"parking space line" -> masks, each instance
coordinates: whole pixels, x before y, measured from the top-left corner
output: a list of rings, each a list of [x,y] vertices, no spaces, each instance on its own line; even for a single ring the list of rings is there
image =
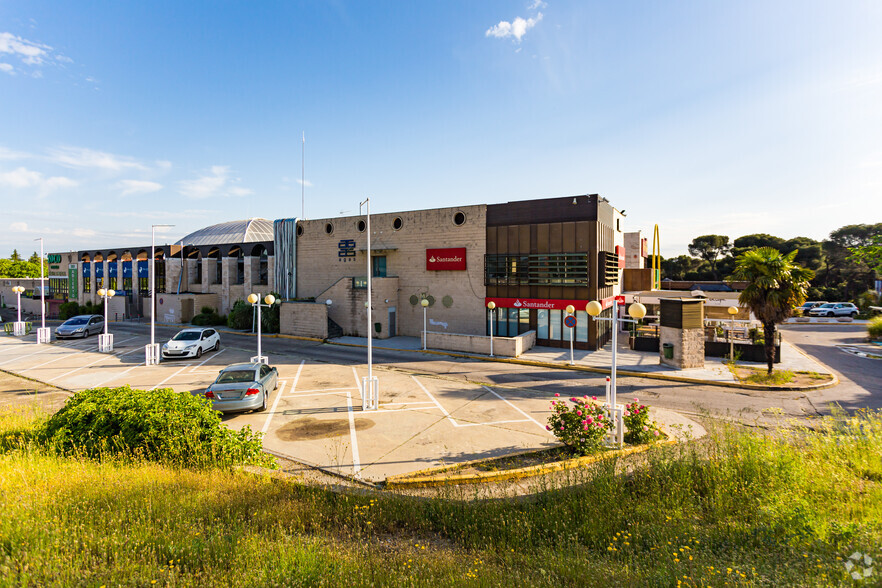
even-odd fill
[[[360,477],[360,471],[361,467],[360,463],[354,418],[354,408],[352,402],[352,397],[351,390],[346,391],[347,398],[348,412],[353,462],[353,476]],[[363,393],[360,386],[357,372],[355,366],[352,366],[353,375],[355,379],[357,388],[363,398]]]
[[[287,398],[304,397],[309,396],[313,397],[318,396],[342,396],[344,391],[322,392],[317,392],[306,392],[290,393],[286,396]],[[346,390],[357,390],[355,389],[343,389]]]
[[[417,384],[426,394],[436,406],[444,415],[451,423],[455,428],[460,426],[443,407],[427,389],[415,376],[411,376],[412,378]]]
[[[529,420],[527,419],[520,419],[516,420],[508,420],[488,422],[476,423],[466,423],[460,424],[457,426],[462,427],[485,426],[489,426],[501,424],[529,422]]]
[[[192,366],[192,364],[186,364],[186,365],[167,378],[150,388],[149,391],[155,390],[157,388],[161,386],[178,375]],[[197,366],[200,366],[207,362],[212,357],[209,357]],[[225,351],[225,349],[222,349],[215,354],[215,356],[219,355]]]
[[[283,395],[285,385],[288,381],[284,381],[280,387],[277,395],[270,412],[267,416],[266,420],[261,432],[265,434],[269,427],[271,420],[277,409],[279,402]],[[291,389],[295,389],[304,364],[306,360],[302,360],[295,376],[292,382]]]
[[[43,363],[19,371],[18,373],[24,373],[29,371],[43,368],[47,365],[64,359],[69,358],[78,353],[84,353],[88,351],[92,351],[91,347],[88,349],[83,349],[76,352],[72,354],[65,354],[55,359],[43,362]],[[115,356],[117,354],[111,354]],[[97,349],[94,350],[97,352]],[[127,341],[132,339],[128,339]]]
[[[81,366],[63,374],[59,376],[56,376],[46,381],[49,382],[56,381],[60,379],[68,376],[76,372],[89,367],[111,357],[121,357],[133,353],[135,353],[142,350],[136,349],[123,353],[106,355],[84,366]]]
[[[544,431],[548,432],[547,431],[546,427],[512,403],[505,398],[500,395],[490,388],[486,386],[482,386],[482,387],[501,400],[510,406],[518,412],[534,423]]]
[[[433,402],[429,401],[416,401],[414,402],[395,402],[387,403],[379,405],[381,407],[390,406],[403,405],[407,405],[430,404]]]
[[[108,379],[107,379],[96,385],[91,386],[91,388],[97,388],[102,387],[106,384],[120,378],[132,370],[138,367],[145,365],[145,361],[135,365],[128,368],[118,375],[115,375]]]
[[[439,408],[436,406],[425,406],[421,407],[406,408],[396,409],[382,409],[377,412],[387,413],[402,412],[408,411],[431,410],[435,410]]]
[[[55,349],[65,349],[70,348],[75,349],[79,348],[73,343],[64,344],[56,345],[48,347],[44,347],[38,351],[33,353],[8,359],[0,363],[2,365],[16,361],[22,359],[43,353]],[[81,352],[86,350],[84,348]]]
[[[360,388],[355,388],[352,387],[348,388],[329,388],[299,391],[298,394],[302,394],[306,395],[310,393],[329,392],[333,391],[360,390]],[[294,392],[292,388],[292,393]]]

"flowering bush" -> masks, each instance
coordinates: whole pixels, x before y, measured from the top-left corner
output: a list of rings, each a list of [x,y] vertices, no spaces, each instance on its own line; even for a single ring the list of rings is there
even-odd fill
[[[623,417],[624,424],[626,428],[624,436],[624,442],[631,444],[642,444],[651,442],[657,440],[660,435],[660,431],[655,424],[649,421],[648,408],[644,405],[639,404],[639,400],[635,398],[633,402],[625,405],[625,411]]]
[[[571,397],[568,402],[564,400],[555,400],[551,402],[552,413],[549,417],[546,429],[553,432],[558,439],[566,446],[582,455],[587,455],[597,450],[608,431],[613,428],[613,423],[608,417],[602,407],[595,403],[596,397],[589,398],[585,396],[581,398]]]

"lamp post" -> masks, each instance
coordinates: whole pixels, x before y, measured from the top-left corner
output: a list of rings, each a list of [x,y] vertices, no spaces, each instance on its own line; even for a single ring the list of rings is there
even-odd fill
[[[41,269],[40,284],[41,314],[41,326],[37,332],[37,344],[48,343],[51,341],[50,331],[45,324],[45,288],[44,267],[43,263],[44,255],[43,238],[41,237],[34,240],[40,241],[40,271]]]
[[[13,324],[14,329],[13,332],[15,336],[24,336],[26,333],[26,325],[21,319],[21,295],[25,290],[25,288],[21,286],[15,286],[11,289],[17,296],[17,321]]]
[[[367,336],[368,344],[367,348],[368,376],[362,378],[362,410],[378,410],[379,386],[377,378],[372,375],[372,270],[371,243],[370,214],[370,198],[366,198],[359,206],[359,211],[364,205],[366,216],[366,227],[367,241],[366,245],[367,295],[365,304],[367,311]]]
[[[429,306],[429,302],[427,298],[423,298],[420,302],[423,309],[424,326],[423,331],[423,350],[427,350],[427,307]]]
[[[493,317],[496,306],[495,302],[491,301],[487,303],[487,307],[490,312],[490,357],[493,357],[493,333],[494,335],[493,326]]]
[[[570,360],[569,365],[574,365],[574,339],[575,317],[570,321],[566,320],[573,316],[576,308],[572,305],[568,305],[565,310],[568,316],[565,320],[565,324],[572,321],[572,325],[568,324],[566,325],[570,331]]]
[[[623,424],[623,407],[616,404],[616,391],[617,341],[617,333],[620,322],[629,322],[634,323],[646,315],[646,307],[639,303],[634,303],[629,306],[628,313],[633,319],[618,318],[618,300],[614,300],[612,318],[602,318],[598,316],[603,310],[602,305],[596,301],[589,302],[586,306],[587,313],[597,321],[610,321],[612,328],[612,354],[609,391],[609,409],[616,422],[616,441],[620,446],[623,442],[624,429]]]
[[[150,330],[151,340],[150,344],[145,347],[145,365],[157,365],[160,361],[160,347],[155,341],[155,325],[156,303],[155,278],[155,228],[168,228],[176,226],[169,224],[156,224],[151,226],[151,233],[152,237],[151,246],[151,253],[149,270],[151,301],[151,328]]]
[[[261,308],[265,307],[269,309],[276,301],[275,297],[271,294],[266,296],[263,300],[264,304],[261,303],[260,293],[251,293],[247,298],[248,302],[257,309],[257,355],[250,359],[251,363],[259,363],[268,364],[268,358],[262,355],[261,339],[262,319],[262,313]]]
[[[115,296],[115,291],[112,289],[106,289],[102,288],[97,291],[98,296],[104,300],[104,313],[105,317],[104,333],[99,335],[99,352],[109,353],[113,351],[113,335],[108,333],[108,300]]]
[[[729,359],[730,361],[734,361],[734,335],[735,317],[738,312],[738,308],[734,306],[730,306],[726,309],[731,318],[731,322],[730,326],[729,335],[730,348]]]

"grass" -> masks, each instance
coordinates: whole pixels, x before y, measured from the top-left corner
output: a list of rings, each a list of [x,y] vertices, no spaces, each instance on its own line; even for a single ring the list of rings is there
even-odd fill
[[[43,585],[88,586],[338,586],[501,586],[852,586],[842,560],[857,549],[878,557],[882,534],[882,413],[866,412],[852,418],[841,414],[823,421],[816,430],[797,429],[773,436],[721,425],[702,441],[670,448],[658,447],[645,454],[644,466],[625,476],[613,462],[579,473],[578,486],[538,488],[535,497],[482,500],[478,489],[448,490],[431,499],[383,493],[325,489],[238,471],[184,469],[136,461],[55,456],[45,451],[26,434],[39,415],[20,411],[0,413],[0,434],[5,441],[0,466],[0,586]]]
[[[794,371],[788,370],[774,370],[770,375],[767,371],[760,371],[751,374],[744,379],[748,382],[752,383],[768,385],[782,385],[791,382],[795,377]]]

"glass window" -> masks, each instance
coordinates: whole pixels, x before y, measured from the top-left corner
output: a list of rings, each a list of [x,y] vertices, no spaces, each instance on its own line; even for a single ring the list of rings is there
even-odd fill
[[[549,310],[549,340],[561,340],[561,332],[562,310]]]
[[[496,312],[496,320],[495,335],[503,337],[507,335],[507,319],[508,313],[506,308],[497,308],[495,312]]]
[[[530,330],[529,317],[530,319],[530,313],[529,309],[523,309],[523,308],[519,310],[519,319],[518,334],[523,334]]]
[[[549,327],[548,309],[537,309],[537,339],[548,339]]]
[[[586,311],[579,311],[577,310],[575,314],[577,320],[577,324],[575,328],[575,340],[578,342],[588,342],[588,326],[589,316]]]
[[[387,277],[386,256],[372,256],[372,265],[373,277]]]

